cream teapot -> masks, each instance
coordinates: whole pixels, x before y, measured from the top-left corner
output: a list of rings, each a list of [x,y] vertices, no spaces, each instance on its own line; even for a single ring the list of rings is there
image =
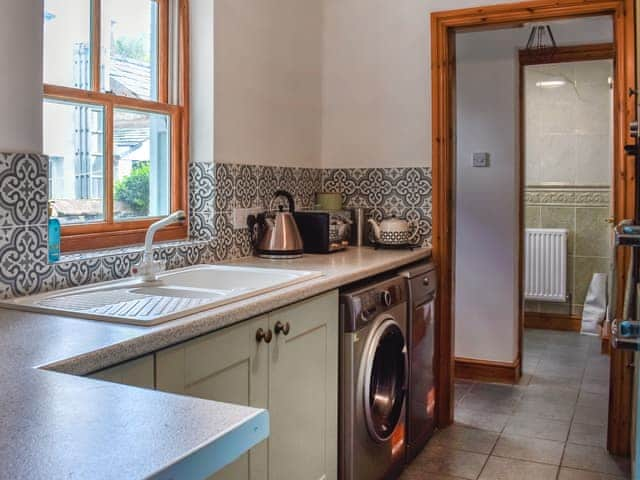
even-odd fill
[[[412,244],[416,242],[419,231],[416,224],[397,217],[393,215],[384,219],[379,223],[372,219],[368,220],[372,228],[374,238],[377,243],[382,245],[397,246]]]

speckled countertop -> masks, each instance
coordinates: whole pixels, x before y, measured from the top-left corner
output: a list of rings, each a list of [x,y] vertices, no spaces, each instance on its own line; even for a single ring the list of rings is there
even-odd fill
[[[309,255],[297,260],[275,261],[249,258],[228,262],[234,264],[323,271],[324,276],[273,292],[153,327],[137,327],[0,309],[0,478],[54,479],[59,478],[182,478],[186,467],[194,478],[198,478],[198,457],[231,432],[266,421],[266,413],[260,410],[108,383],[79,376],[149,353],[335,288],[427,258],[431,250],[400,251],[353,248],[346,251],[328,255]]]

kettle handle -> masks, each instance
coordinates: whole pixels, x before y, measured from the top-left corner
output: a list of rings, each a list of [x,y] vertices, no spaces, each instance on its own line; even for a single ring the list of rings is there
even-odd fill
[[[284,190],[277,190],[274,194],[274,199],[280,196],[286,197],[289,205],[289,212],[294,214],[295,210],[295,204],[293,196],[288,192]]]

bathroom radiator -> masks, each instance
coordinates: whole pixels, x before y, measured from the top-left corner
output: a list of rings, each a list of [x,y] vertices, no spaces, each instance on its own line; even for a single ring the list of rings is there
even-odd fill
[[[567,302],[567,247],[568,231],[564,229],[534,229],[526,228],[525,233],[525,282],[525,299],[552,302]]]

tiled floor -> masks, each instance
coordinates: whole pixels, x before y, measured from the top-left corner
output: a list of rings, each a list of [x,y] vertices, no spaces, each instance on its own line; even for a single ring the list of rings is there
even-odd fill
[[[524,377],[518,386],[465,382],[456,383],[455,425],[437,433],[423,452],[406,470],[400,480],[620,480],[629,477],[628,461],[610,456],[605,450],[608,397],[608,357],[599,354],[599,339],[574,333],[537,330],[526,330],[524,344]]]

